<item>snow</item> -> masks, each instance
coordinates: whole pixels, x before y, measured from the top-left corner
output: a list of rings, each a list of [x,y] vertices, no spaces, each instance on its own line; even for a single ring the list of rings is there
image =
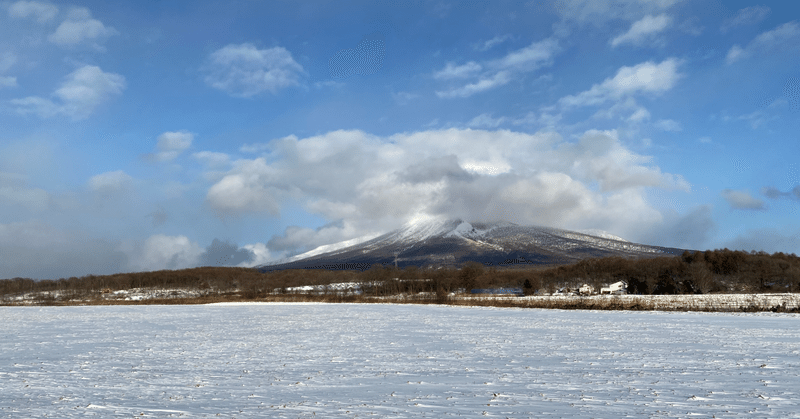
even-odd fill
[[[290,287],[285,288],[285,291],[291,293],[322,293],[329,292],[343,294],[361,294],[361,284],[356,282],[347,282],[345,283],[333,283],[326,285],[313,285]],[[281,289],[275,289],[276,293]]]
[[[317,247],[307,252],[293,256],[275,263],[275,264],[292,262],[295,261],[300,260],[325,253],[333,252],[351,247],[371,240],[380,234],[371,234],[365,236]]]
[[[224,304],[187,306],[0,307],[0,417],[344,417],[445,417],[449,416],[528,417],[799,417],[800,397],[800,316],[787,314],[728,314],[533,310],[440,306],[328,304]]]
[[[447,233],[452,227],[454,221],[443,218],[423,215],[418,215],[393,234],[392,240],[395,242],[422,242],[428,239]]]
[[[580,233],[600,238],[619,241],[624,242],[629,242],[629,241],[621,237],[612,234],[602,230],[594,229],[589,229],[587,230],[583,230],[579,231]]]
[[[477,231],[470,223],[466,222],[461,222],[455,229],[445,235],[445,237],[463,237],[468,234],[471,237],[480,236],[482,232]]]

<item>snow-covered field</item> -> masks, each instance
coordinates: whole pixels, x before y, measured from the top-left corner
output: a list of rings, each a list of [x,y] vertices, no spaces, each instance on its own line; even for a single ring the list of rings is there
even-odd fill
[[[791,314],[758,314],[573,311],[375,304],[224,304],[187,306],[0,307],[0,417],[441,417],[445,416],[534,417],[800,417],[800,316]]]

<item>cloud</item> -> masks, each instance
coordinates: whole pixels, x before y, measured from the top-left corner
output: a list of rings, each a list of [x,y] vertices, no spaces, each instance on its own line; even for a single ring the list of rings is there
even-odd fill
[[[481,79],[473,83],[446,91],[437,91],[436,94],[441,98],[453,98],[458,97],[465,98],[477,93],[492,89],[506,84],[511,81],[510,73],[505,71],[501,71],[488,78]]]
[[[601,83],[593,85],[589,90],[573,95],[564,97],[559,100],[559,104],[565,107],[592,106],[602,104],[610,100],[615,100],[623,97],[641,93],[659,94],[671,89],[682,76],[677,70],[681,61],[674,58],[669,58],[657,64],[651,61],[638,64],[632,67],[624,66],[619,69],[613,78],[608,78]]]
[[[17,58],[15,54],[7,52],[0,55],[0,73],[4,72],[8,70],[17,62]]]
[[[238,97],[251,97],[266,92],[276,94],[279,90],[300,84],[300,78],[304,73],[303,67],[293,59],[292,54],[284,48],[276,47],[265,49],[259,49],[249,43],[238,44],[230,44],[210,54],[205,65],[202,70],[206,73],[205,82],[212,87]]]
[[[676,121],[669,119],[662,119],[655,122],[654,125],[655,127],[664,131],[674,132],[678,132],[682,131],[682,127],[680,123]]]
[[[242,248],[250,252],[252,258],[248,261],[243,261],[236,266],[240,267],[253,267],[263,265],[275,260],[277,259],[271,253],[265,244],[261,243],[243,245]]]
[[[749,251],[753,250],[758,251],[764,251],[768,253],[774,253],[778,252],[800,254],[800,232],[795,228],[782,229],[772,228],[762,228],[749,230],[734,239],[727,242],[724,246],[731,249]]]
[[[492,114],[484,113],[475,117],[467,123],[467,126],[471,128],[496,128],[501,125],[507,122],[509,118],[503,117],[494,118],[490,115]]]
[[[49,3],[33,1],[18,1],[9,5],[8,10],[9,16],[16,18],[25,18],[33,15],[39,23],[44,23],[53,19],[58,12],[58,7]]]
[[[86,119],[97,107],[108,101],[114,96],[121,94],[125,86],[125,78],[118,74],[104,72],[97,66],[86,65],[67,75],[64,82],[52,95],[55,99],[50,99],[34,96],[18,99],[13,99],[9,101],[17,113],[24,115],[33,114],[43,118],[52,117],[56,115],[64,115],[76,120]]]
[[[656,16],[648,15],[632,24],[629,30],[625,33],[616,37],[610,41],[611,47],[616,47],[621,44],[628,43],[635,45],[642,45],[644,42],[653,38],[653,36],[665,30],[672,23],[672,18],[664,13]]]
[[[40,212],[48,208],[51,202],[51,197],[45,190],[37,188],[30,188],[26,187],[25,177],[11,173],[6,173],[0,172],[0,203],[2,203],[2,207],[7,207],[12,205],[21,207],[28,211]]]
[[[317,246],[390,230],[420,214],[478,220],[498,220],[572,228],[596,228],[634,239],[663,221],[663,216],[646,201],[645,194],[650,187],[687,191],[691,188],[681,176],[662,172],[649,157],[632,152],[621,143],[615,131],[587,131],[577,143],[565,141],[556,133],[527,134],[503,130],[494,131],[449,129],[399,134],[380,138],[360,131],[336,131],[308,138],[288,137],[271,141],[264,157],[240,160],[209,188],[206,199],[209,206],[222,215],[249,213],[277,214],[291,202],[301,204],[306,211],[331,222],[322,229],[293,228],[267,242],[267,249],[276,255],[304,251]]]
[[[92,274],[110,274],[124,271],[127,266],[127,256],[117,249],[117,244],[95,238],[89,232],[60,230],[42,221],[33,220],[19,223],[0,224],[0,253],[3,257],[0,261],[0,278],[27,277],[35,279],[55,279]]]
[[[740,9],[734,17],[724,22],[719,30],[724,33],[730,30],[730,29],[742,26],[757,24],[766,18],[772,10],[766,6],[753,6]]]
[[[118,171],[107,172],[91,177],[88,183],[90,189],[94,192],[103,195],[109,195],[114,194],[128,190],[132,185],[133,181],[132,177],[121,170],[116,170]]]
[[[122,247],[128,256],[128,267],[130,271],[149,271],[167,269],[181,269],[199,266],[202,254],[206,251],[196,243],[190,240],[185,236],[169,236],[161,234],[157,234],[147,238],[142,244],[132,246],[130,245]]]
[[[604,25],[608,22],[619,19],[633,21],[640,19],[644,15],[657,13],[668,9],[683,0],[658,0],[654,1],[648,0],[555,0],[553,6],[555,10],[563,19],[583,24],[589,23],[598,26]]]
[[[494,47],[495,46],[507,41],[513,39],[513,35],[508,34],[501,36],[496,36],[489,40],[479,43],[474,44],[473,47],[476,51],[484,52]]]
[[[253,251],[245,248],[241,248],[234,243],[220,240],[215,238],[200,256],[199,266],[233,266],[252,263],[255,258]]]
[[[178,157],[181,153],[190,147],[194,138],[194,134],[186,131],[177,131],[175,132],[166,132],[161,134],[157,139],[156,152],[147,154],[146,158],[152,161],[159,162],[166,162],[171,161]]]
[[[453,86],[447,89],[436,91],[437,96],[441,98],[464,98],[505,85],[516,77],[528,72],[534,71],[544,66],[552,64],[553,56],[561,49],[556,39],[548,38],[538,42],[534,42],[528,46],[511,52],[499,59],[478,63],[471,61],[462,65],[457,65],[453,63],[448,63],[445,68],[434,73],[434,78],[442,80],[459,79],[473,79],[468,84],[464,85]]]
[[[230,156],[226,153],[206,151],[192,153],[192,157],[199,161],[207,167],[210,168],[220,168],[227,167],[230,163]]]
[[[661,243],[666,246],[688,249],[705,249],[711,237],[717,228],[713,220],[712,209],[710,205],[701,205],[693,208],[685,214],[680,214],[672,209],[664,214],[661,222],[653,228],[642,233],[638,242],[643,243]]]
[[[262,157],[255,160],[243,160],[236,162],[236,168],[229,172],[209,189],[206,198],[211,207],[221,213],[230,213],[234,214],[250,212],[267,212],[274,215],[279,214],[278,198],[282,194],[280,188],[273,185],[276,171],[268,166]]]
[[[145,216],[152,219],[152,223],[153,227],[157,227],[163,225],[169,219],[169,215],[166,210],[162,208],[158,208],[157,210],[150,213]]]
[[[531,125],[549,129],[553,129],[562,119],[562,115],[558,114],[553,114],[546,112],[542,112],[538,114],[534,112],[529,112],[525,115],[511,122],[515,125]]]
[[[800,45],[800,26],[795,20],[781,25],[770,31],[765,32],[759,35],[755,38],[744,48],[738,45],[732,46],[727,55],[726,61],[729,65],[758,54],[773,53],[789,54],[795,53],[799,50],[798,45]]]
[[[292,226],[286,228],[282,236],[275,236],[270,239],[266,245],[267,249],[280,254],[295,254],[307,250],[308,243],[318,242],[325,243],[337,243],[346,239],[355,234],[360,234],[355,227],[355,225],[346,221],[334,222],[315,229]]]
[[[68,13],[67,19],[62,22],[55,31],[55,32],[48,36],[48,40],[53,43],[62,46],[74,46],[86,40],[98,40],[119,33],[113,28],[107,27],[97,19],[93,19],[90,12],[87,8],[80,7],[74,8]]]
[[[384,37],[381,32],[374,32],[363,37],[355,49],[342,49],[332,56],[329,60],[329,73],[332,78],[337,79],[345,79],[354,75],[360,75],[365,76],[377,73],[382,68],[386,53],[386,45]]]
[[[800,185],[798,185],[788,192],[784,192],[774,187],[764,187],[761,191],[763,195],[771,199],[787,198],[791,198],[795,199],[800,200]]]
[[[392,96],[399,105],[405,105],[412,101],[421,97],[421,95],[413,93],[407,92],[401,92],[396,93],[392,93]]]
[[[765,210],[766,208],[763,201],[754,197],[748,191],[741,191],[726,189],[721,192],[721,195],[733,209],[754,210]]]
[[[467,63],[462,65],[456,65],[452,62],[448,63],[445,68],[434,73],[433,77],[437,79],[459,79],[471,77],[481,71],[484,68],[479,64],[473,61]]]
[[[639,107],[626,119],[630,122],[639,122],[650,119],[650,113],[644,107]]]
[[[16,87],[17,85],[17,81],[16,77],[8,76],[0,76],[0,88],[12,87]]]
[[[498,60],[491,62],[492,66],[502,69],[517,69],[523,71],[532,71],[546,65],[550,64],[555,53],[561,50],[558,41],[553,38],[548,38],[541,41],[532,43],[528,46],[510,53]]]
[[[739,116],[738,119],[748,121],[752,129],[756,129],[768,122],[775,120],[780,118],[776,115],[770,115],[762,110],[758,110],[748,114]]]

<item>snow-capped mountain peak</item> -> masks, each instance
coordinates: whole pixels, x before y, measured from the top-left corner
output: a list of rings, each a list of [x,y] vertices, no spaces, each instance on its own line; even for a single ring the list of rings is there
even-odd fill
[[[649,257],[667,254],[680,254],[684,249],[671,249],[632,243],[612,234],[597,230],[578,232],[538,226],[522,226],[507,222],[469,222],[465,220],[426,216],[418,216],[398,229],[383,235],[359,238],[344,242],[326,245],[270,266],[262,266],[264,270],[309,267],[326,267],[330,269],[366,269],[375,264],[430,266],[443,265],[457,265],[470,260],[482,262],[489,265],[523,263],[548,264],[573,262],[584,258],[609,256],[638,257]]]

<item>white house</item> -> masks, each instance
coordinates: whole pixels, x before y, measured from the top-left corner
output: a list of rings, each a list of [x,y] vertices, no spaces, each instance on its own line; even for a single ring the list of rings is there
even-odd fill
[[[594,289],[591,285],[585,284],[579,288],[579,293],[582,295],[590,295],[595,293]]]
[[[625,294],[627,290],[627,283],[624,281],[620,281],[601,288],[600,294]]]

